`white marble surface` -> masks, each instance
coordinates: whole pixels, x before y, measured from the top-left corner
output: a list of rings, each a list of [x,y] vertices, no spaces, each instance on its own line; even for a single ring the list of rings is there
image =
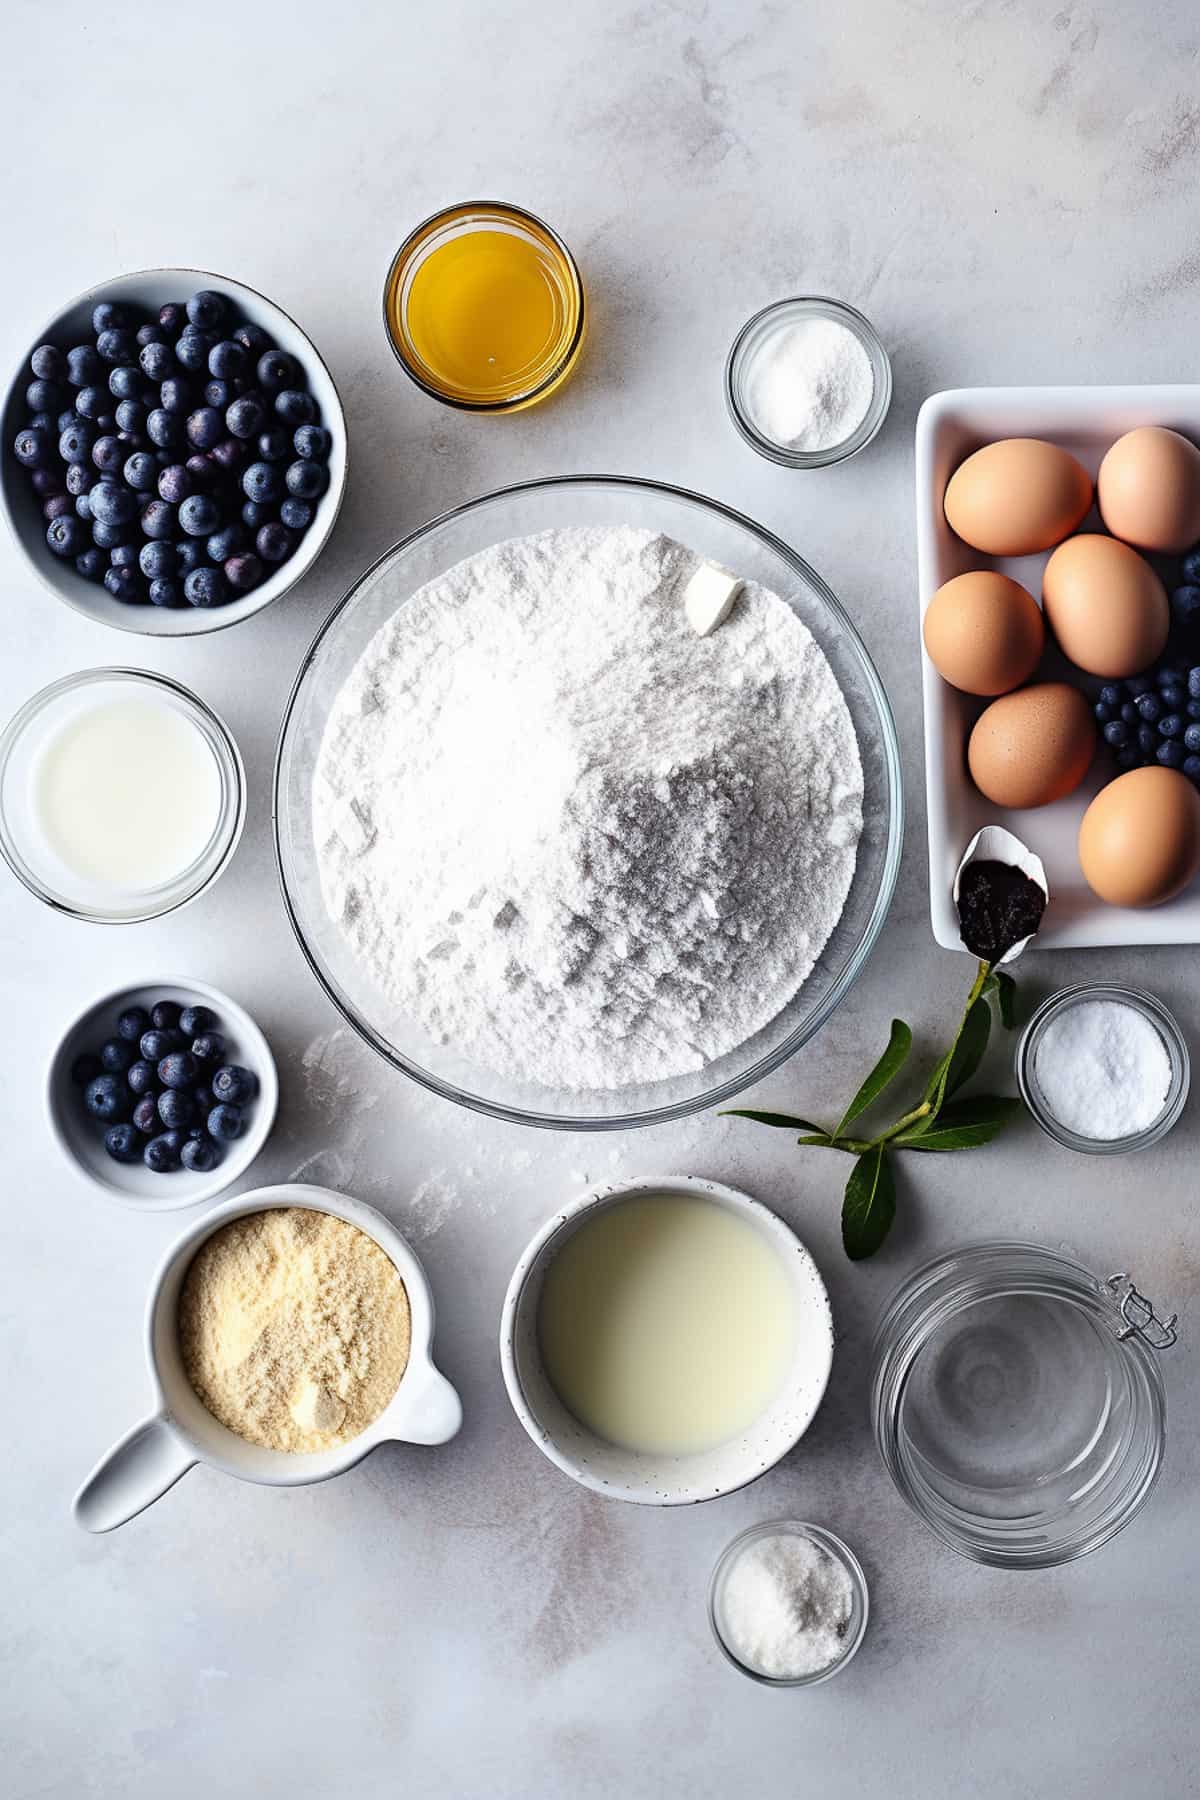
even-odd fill
[[[6,369],[61,300],[110,272],[178,261],[230,272],[276,297],[305,324],[334,369],[351,419],[354,475],[332,546],[298,593],[231,634],[168,646],[91,627],[36,589],[9,545],[0,546],[2,712],[60,673],[115,659],[161,669],[192,685],[232,723],[250,768],[250,824],[233,868],[204,903],[160,925],[103,932],[51,916],[9,878],[0,883],[6,1065],[0,1307],[4,1585],[0,1749],[12,1799],[234,1795],[621,1796],[1025,1796],[1195,1792],[1199,1248],[1196,1105],[1162,1149],[1113,1167],[1071,1157],[1024,1126],[988,1152],[907,1169],[895,1238],[872,1265],[849,1268],[836,1245],[840,1163],[744,1125],[705,1119],[624,1139],[563,1138],[478,1123],[413,1089],[352,1042],[309,974],[280,911],[270,846],[268,783],[275,724],[303,647],[348,580],[393,540],[439,509],[513,478],[603,468],[675,479],[739,505],[800,547],[847,602],[881,666],[900,721],[911,821],[901,889],[867,974],[822,1036],[759,1097],[829,1111],[902,1011],[929,1045],[955,1014],[967,964],[933,945],[926,914],[911,483],[912,419],[924,393],[954,383],[1189,379],[1195,375],[1200,21],[1185,0],[1038,7],[1025,0],[843,0],[835,7],[725,3],[357,5],[49,8],[20,0],[6,14],[0,219],[9,248],[0,311]],[[40,1115],[42,1066],[61,1024],[89,993],[157,968],[192,972],[236,992],[274,1039],[285,1084],[280,1122],[255,1181],[306,1171],[380,1205],[414,1237],[439,1297],[441,1356],[467,1404],[463,1435],[445,1451],[385,1449],[336,1484],[280,1495],[196,1471],[142,1519],[104,1540],[74,1530],[67,1500],[93,1459],[147,1404],[140,1317],[147,1278],[179,1220],[132,1216],[90,1196],[56,1160]],[[588,1497],[545,1464],[508,1411],[496,1363],[496,1313],[512,1262],[535,1224],[585,1176],[685,1167],[741,1182],[800,1228],[829,1277],[841,1337],[829,1399],[802,1450],[741,1496],[682,1513],[623,1508]],[[1005,1576],[941,1551],[892,1494],[871,1447],[864,1406],[867,1343],[881,1302],[914,1261],[968,1236],[1008,1231],[1072,1246],[1095,1268],[1132,1267],[1149,1291],[1181,1307],[1185,1344],[1169,1358],[1171,1438],[1165,1479],[1138,1524],[1101,1554],[1060,1572]],[[483,193],[520,200],[559,225],[585,268],[595,327],[577,378],[555,403],[508,421],[474,421],[440,409],[405,382],[382,339],[378,294],[391,251],[409,225],[443,202]],[[793,474],[755,459],[724,418],[719,370],[734,329],[766,300],[803,289],[840,294],[872,315],[893,353],[898,389],[886,433],[868,456],[826,474]],[[739,1527],[784,1511],[831,1524],[859,1550],[873,1584],[873,1625],[853,1671],[811,1694],[771,1694],[739,1679],[710,1646],[702,1602],[712,1560]],[[1116,974],[1164,993],[1200,1046],[1200,977],[1192,951],[1030,957],[1022,973],[1030,994],[1080,975]]]

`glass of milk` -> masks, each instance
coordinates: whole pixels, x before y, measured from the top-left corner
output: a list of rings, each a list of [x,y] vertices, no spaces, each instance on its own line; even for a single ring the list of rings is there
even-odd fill
[[[231,858],[245,821],[245,775],[239,751],[223,722],[190,691],[163,677],[129,669],[105,668],[73,674],[41,690],[22,707],[0,738],[0,853],[31,892],[56,909],[97,923],[137,922],[160,916],[190,901],[216,879]]]

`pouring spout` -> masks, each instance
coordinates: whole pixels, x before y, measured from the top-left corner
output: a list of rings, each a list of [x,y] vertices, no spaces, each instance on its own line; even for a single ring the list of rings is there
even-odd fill
[[[442,1444],[455,1436],[461,1427],[463,1414],[462,1403],[457,1391],[449,1381],[431,1362],[422,1369],[408,1372],[397,1395],[396,1412],[389,1433],[393,1440],[428,1445]]]

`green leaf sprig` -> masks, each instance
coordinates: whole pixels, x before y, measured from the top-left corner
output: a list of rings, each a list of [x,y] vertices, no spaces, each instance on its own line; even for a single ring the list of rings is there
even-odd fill
[[[979,1069],[989,1040],[994,998],[1003,1026],[1013,1028],[1016,986],[1009,975],[981,960],[955,1037],[930,1074],[918,1102],[873,1138],[852,1134],[850,1128],[883,1094],[907,1062],[913,1043],[912,1029],[902,1020],[893,1020],[888,1044],[831,1131],[802,1117],[747,1109],[729,1109],[729,1115],[747,1118],[771,1127],[799,1131],[798,1144],[839,1150],[856,1158],[843,1194],[842,1240],[848,1258],[862,1261],[882,1245],[894,1219],[896,1202],[893,1151],[945,1152],[972,1149],[990,1142],[1020,1108],[1020,1099],[987,1094],[961,1099],[953,1098]]]

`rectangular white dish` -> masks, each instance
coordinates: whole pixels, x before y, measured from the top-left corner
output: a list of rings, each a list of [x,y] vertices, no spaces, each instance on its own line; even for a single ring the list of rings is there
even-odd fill
[[[1200,881],[1166,906],[1142,911],[1110,907],[1096,899],[1082,878],[1076,851],[1079,822],[1092,796],[1117,773],[1102,744],[1082,788],[1058,803],[1036,810],[1006,811],[983,799],[968,778],[965,759],[966,737],[986,702],[956,691],[940,677],[922,650],[931,924],[938,944],[962,949],[951,894],[956,865],[973,834],[985,824],[1001,824],[1021,838],[1045,863],[1052,898],[1036,943],[1043,949],[1200,942]],[[1139,425],[1159,423],[1200,442],[1200,385],[986,388],[948,390],[928,397],[917,418],[915,445],[919,601],[921,619],[934,592],[946,581],[970,568],[998,568],[1023,584],[1040,603],[1045,554],[1017,559],[988,559],[955,538],[944,518],[943,497],[949,476],[966,455],[991,440],[1017,436],[1043,437],[1071,451],[1094,476],[1105,450],[1121,434]],[[1071,668],[1052,647],[1041,665],[1050,678],[1073,680],[1093,697],[1099,684]],[[1094,508],[1080,529],[1101,528]]]

